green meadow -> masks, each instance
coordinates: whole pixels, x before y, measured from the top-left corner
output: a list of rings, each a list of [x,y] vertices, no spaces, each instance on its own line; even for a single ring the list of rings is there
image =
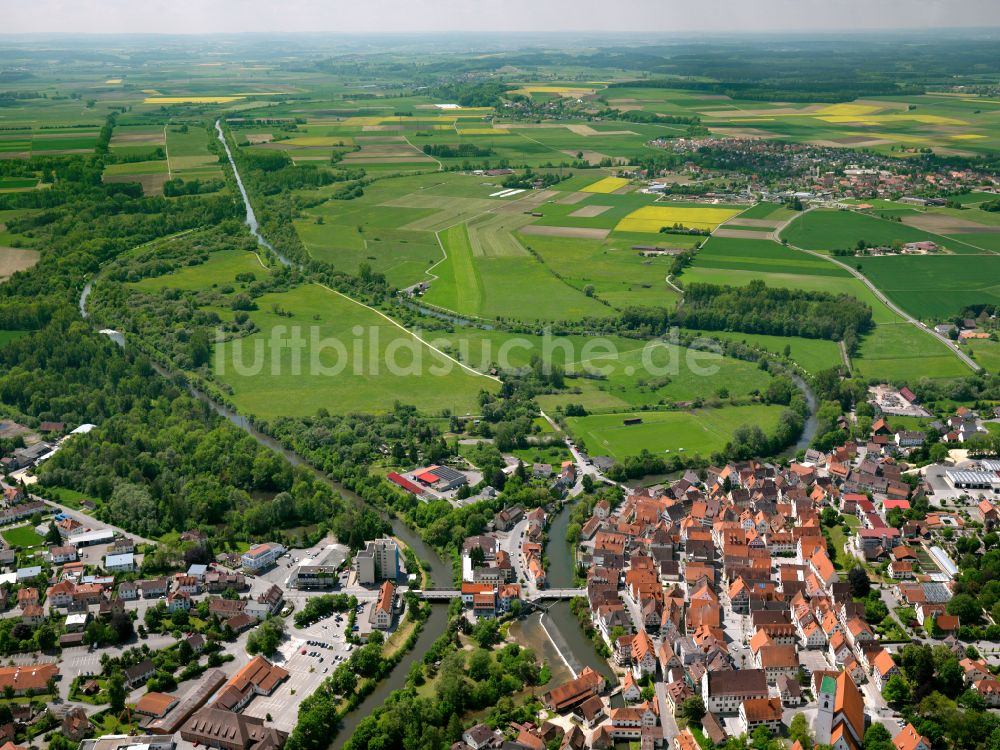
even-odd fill
[[[702,336],[740,342],[782,356],[788,349],[788,356],[802,368],[813,374],[820,371],[841,366],[843,363],[838,342],[821,339],[812,339],[737,332],[715,331],[701,332]]]
[[[387,412],[398,402],[416,405],[422,413],[435,414],[446,410],[453,414],[478,413],[478,394],[483,390],[497,390],[497,382],[465,369],[430,348],[411,333],[372,310],[333,291],[316,285],[307,285],[282,293],[266,294],[257,300],[260,309],[251,314],[261,332],[216,346],[215,377],[232,388],[231,399],[241,411],[269,419],[280,415],[306,416],[323,407],[332,413]],[[280,343],[281,334],[294,332],[297,327],[304,343],[299,354]],[[394,374],[392,364],[400,365]]]

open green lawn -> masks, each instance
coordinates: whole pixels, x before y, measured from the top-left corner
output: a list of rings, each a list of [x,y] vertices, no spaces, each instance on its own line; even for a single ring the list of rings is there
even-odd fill
[[[1,348],[14,341],[30,333],[30,331],[12,330],[0,330],[0,348]]]
[[[99,504],[99,501],[81,492],[67,488],[63,488],[47,487],[50,494],[46,496],[59,503],[78,510],[82,508],[81,501],[86,500]]]
[[[721,356],[715,349],[697,350],[661,341],[646,341],[616,337],[558,336],[536,336],[470,329],[462,329],[454,333],[435,336],[431,343],[482,372],[494,365],[507,369],[528,366],[533,356],[564,368],[565,389],[537,396],[540,406],[547,411],[571,404],[581,404],[589,411],[631,410],[640,407],[717,398],[745,398],[766,389],[772,377],[752,363]]]
[[[166,275],[142,279],[133,285],[146,291],[157,291],[164,288],[173,288],[187,291],[209,288],[225,284],[236,284],[235,277],[242,273],[253,273],[257,279],[268,275],[269,271],[263,267],[255,254],[251,252],[233,249],[213,252],[205,263],[185,267]]]
[[[608,455],[617,459],[638,454],[644,449],[657,453],[682,451],[689,455],[699,454],[707,457],[712,453],[724,449],[735,429],[742,425],[758,425],[766,432],[772,432],[776,427],[784,407],[758,405],[687,411],[630,412],[567,418],[568,428],[575,437],[583,441],[590,455]],[[622,421],[629,418],[642,418],[642,424],[625,426]]]
[[[802,368],[812,373],[841,366],[843,362],[837,342],[820,339],[809,339],[797,337],[788,337],[758,334],[749,334],[740,332],[708,331],[700,334],[704,336],[736,341],[777,354],[784,354],[787,346],[789,356]]]
[[[478,393],[498,388],[497,382],[459,367],[374,311],[318,285],[306,285],[284,293],[268,293],[257,300],[259,309],[250,315],[261,331],[247,338],[216,346],[215,377],[233,388],[232,400],[241,411],[263,417],[311,415],[322,407],[333,413],[386,412],[397,402],[416,405],[423,413],[434,414],[446,409],[455,414],[478,413]],[[302,345],[298,358],[291,348],[282,344],[282,338],[297,332]],[[275,314],[276,308],[289,314]]]
[[[851,359],[856,374],[862,377],[916,383],[920,378],[943,379],[967,376],[972,372],[941,342],[908,323],[902,321],[892,324],[878,324],[874,331],[865,337],[859,348],[859,356]]]
[[[1000,256],[993,255],[971,256],[945,255],[873,257],[855,259],[862,272],[892,300],[915,317],[927,321],[949,320],[959,315],[963,307],[977,303],[1000,305]]]
[[[38,545],[44,542],[43,537],[36,533],[31,525],[25,525],[4,530],[0,534],[10,547],[29,547]]]
[[[971,340],[963,345],[973,356],[976,361],[988,371],[992,373],[1000,373],[1000,342],[989,340]]]

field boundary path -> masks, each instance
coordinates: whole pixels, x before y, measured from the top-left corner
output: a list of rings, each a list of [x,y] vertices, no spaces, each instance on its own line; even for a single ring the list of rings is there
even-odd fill
[[[335,294],[374,313],[420,342],[431,350],[454,363],[471,374],[489,379],[499,383],[501,378],[478,371],[436,347],[406,327],[381,311],[319,282],[312,282],[319,287]]]
[[[895,314],[925,333],[939,340],[966,365],[976,372],[982,371],[982,367],[966,354],[960,350],[958,346],[947,337],[938,333],[905,311],[893,302],[872,282],[863,274],[852,266],[833,257],[820,252],[807,249],[788,243],[788,247],[830,262],[840,267],[862,282],[874,295],[881,302]],[[783,223],[775,232],[776,238],[792,222],[814,209],[810,208]]]

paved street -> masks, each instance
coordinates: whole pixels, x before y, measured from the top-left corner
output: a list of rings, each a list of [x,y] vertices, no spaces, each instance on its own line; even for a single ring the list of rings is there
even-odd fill
[[[666,696],[666,683],[661,680],[659,680],[654,683],[658,704],[661,708],[660,717],[665,747],[669,748],[673,746],[673,738],[679,734],[679,728],[673,715],[667,707]]]

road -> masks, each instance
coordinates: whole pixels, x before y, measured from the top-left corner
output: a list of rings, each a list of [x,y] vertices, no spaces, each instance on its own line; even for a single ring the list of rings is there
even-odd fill
[[[928,327],[922,322],[910,315],[894,303],[862,273],[852,266],[833,257],[819,252],[788,244],[787,246],[820,259],[831,262],[845,270],[860,281],[872,292],[874,296],[894,313],[923,332],[937,339],[944,344],[964,363],[976,372],[981,371],[982,367],[966,354],[953,342],[947,337]],[[786,222],[777,228],[774,233],[775,238],[794,220],[814,209],[810,208]]]
[[[594,480],[619,487],[627,492],[628,488],[624,485],[609,479],[595,466],[587,463],[582,454],[575,446],[567,440],[567,447],[571,454],[577,467],[577,482],[567,494],[572,497],[583,492],[582,483],[584,475],[590,475]],[[562,428],[550,417],[543,410],[540,414],[550,425],[556,431],[562,433]]]
[[[680,733],[675,718],[668,708],[666,688],[666,683],[661,680],[657,680],[654,684],[657,700],[660,707],[660,722],[663,733],[664,744],[667,748],[672,747],[674,737]]]

